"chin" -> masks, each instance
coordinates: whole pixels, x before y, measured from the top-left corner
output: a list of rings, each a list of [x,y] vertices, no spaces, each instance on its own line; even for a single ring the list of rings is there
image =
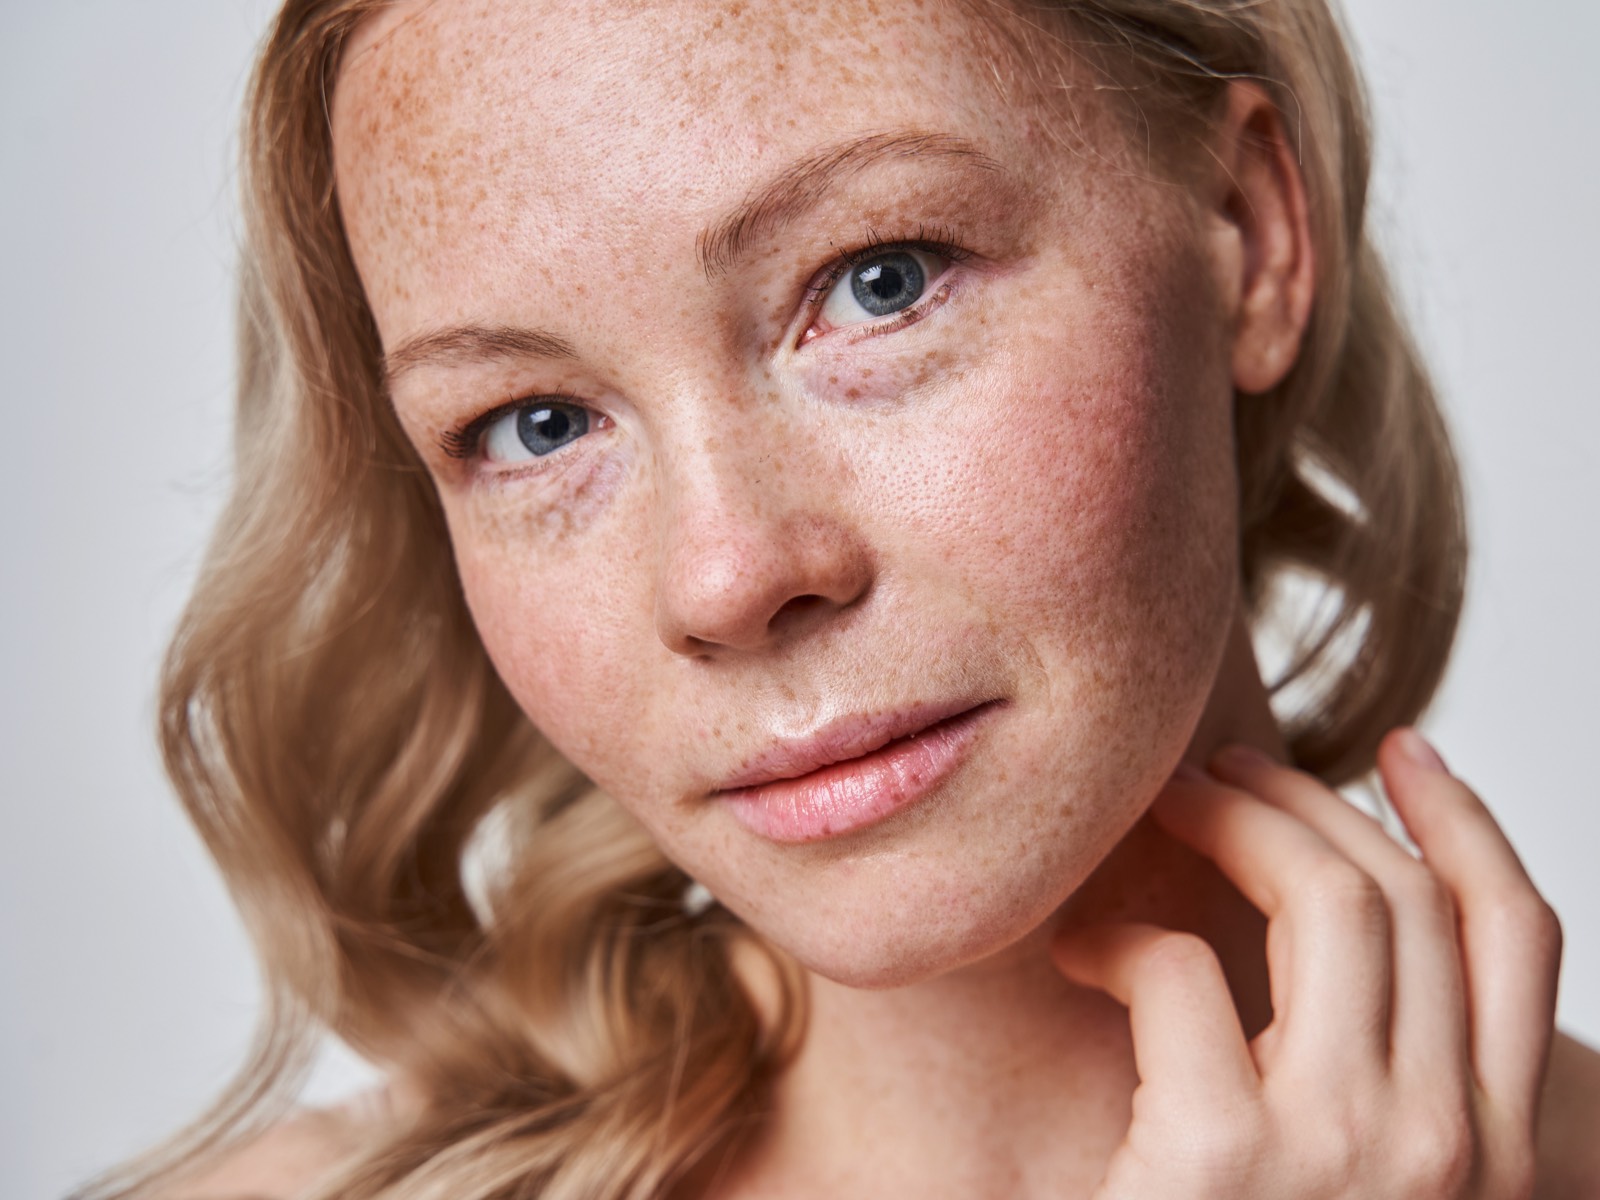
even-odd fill
[[[932,897],[926,906],[908,897],[885,897],[870,910],[833,912],[807,925],[758,919],[749,923],[808,970],[842,986],[867,990],[882,990],[912,986],[983,962],[1004,953],[1049,923],[1055,911],[1088,872],[1077,878],[999,881],[965,896],[956,896],[953,889]]]
[[[996,804],[992,795],[975,797],[978,803],[936,805],[909,829],[885,829],[875,845],[853,851],[831,846],[799,857],[810,861],[789,863],[790,870],[719,880],[712,886],[728,909],[811,972],[846,987],[875,990],[907,987],[991,960],[1050,925],[1056,913],[1110,853],[1154,796],[1160,781],[1098,798],[1053,798],[1051,803],[1027,803],[1013,793],[1011,806]],[[1037,829],[998,818],[1019,816],[1037,819]]]

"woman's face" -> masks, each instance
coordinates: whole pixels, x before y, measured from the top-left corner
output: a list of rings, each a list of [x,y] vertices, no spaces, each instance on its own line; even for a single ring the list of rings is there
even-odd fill
[[[1000,39],[959,5],[875,0],[712,5],[696,0],[580,5],[503,0],[402,3],[365,25],[347,57],[332,111],[341,211],[387,354],[397,414],[437,483],[467,600],[488,651],[518,703],[561,751],[639,817],[671,857],[747,921],[824,975],[865,986],[909,981],[996,952],[1048,918],[1134,822],[1177,761],[1205,704],[1235,609],[1236,543],[1228,323],[1192,195],[1147,173],[1089,85],[1036,96]]]

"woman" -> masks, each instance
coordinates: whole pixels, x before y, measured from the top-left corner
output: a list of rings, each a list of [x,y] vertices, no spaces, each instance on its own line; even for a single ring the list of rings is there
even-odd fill
[[[1463,542],[1449,445],[1361,229],[1367,147],[1339,31],[1320,3],[872,4],[590,7],[349,2],[288,4],[264,56],[252,107],[239,492],[168,668],[165,735],[175,778],[249,916],[276,986],[275,1040],[214,1128],[266,1107],[254,1085],[283,1077],[305,1030],[323,1022],[387,1068],[396,1084],[378,1110],[291,1121],[217,1162],[185,1148],[158,1186],[194,1195],[485,1196],[1579,1196],[1595,1192],[1596,1057],[1551,1031],[1560,930],[1483,808],[1410,730],[1441,674],[1460,601]],[[1275,715],[1251,643],[1294,570],[1320,577],[1341,596],[1340,618],[1298,636],[1295,712]],[[1421,862],[1329,791],[1375,758]]]

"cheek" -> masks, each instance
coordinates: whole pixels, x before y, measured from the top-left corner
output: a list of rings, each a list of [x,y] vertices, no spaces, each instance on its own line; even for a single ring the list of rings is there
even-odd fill
[[[898,509],[909,518],[910,542],[931,570],[938,564],[997,615],[1058,641],[1062,651],[1136,642],[1145,647],[1182,648],[1181,633],[1215,624],[1221,598],[1231,599],[1237,508],[1231,443],[1230,392],[1221,353],[1172,314],[1131,299],[1121,304],[1067,311],[1059,326],[1016,337],[939,400],[937,413],[899,441],[916,447],[876,473],[894,485],[863,508]]]
[[[901,503],[900,561],[926,595],[960,595],[960,608],[986,627],[990,641],[1015,669],[1028,717],[1003,755],[1019,792],[1055,798],[1028,838],[1042,856],[1061,849],[1053,830],[1071,828],[1070,854],[1098,851],[1100,829],[1125,824],[1128,807],[1151,795],[1180,753],[1209,696],[1237,602],[1237,506],[1226,357],[1212,332],[1186,320],[1182,289],[1168,276],[1146,291],[1178,297],[1162,301],[1129,295],[1054,305],[1060,323],[1010,337],[986,365],[967,374],[958,390],[942,397],[939,416],[900,440],[914,448],[891,477],[914,504]],[[1070,877],[1085,864],[1051,863],[1039,877]]]
[[[627,539],[607,537],[604,502],[596,497],[594,512],[582,504],[566,507],[531,504],[513,488],[501,496],[464,502],[448,512],[457,565],[467,603],[487,653],[510,693],[535,726],[576,764],[623,764],[615,750],[617,730],[639,731],[652,717],[633,684],[643,679],[642,660],[649,653],[654,619],[640,604],[637,576],[648,567],[636,545]],[[615,787],[615,780],[597,779],[604,786]]]

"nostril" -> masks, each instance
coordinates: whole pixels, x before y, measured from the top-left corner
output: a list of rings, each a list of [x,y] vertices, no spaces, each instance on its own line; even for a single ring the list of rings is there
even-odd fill
[[[815,594],[806,594],[791,598],[780,607],[769,624],[774,626],[782,623],[785,619],[802,615],[828,602],[825,597]]]

